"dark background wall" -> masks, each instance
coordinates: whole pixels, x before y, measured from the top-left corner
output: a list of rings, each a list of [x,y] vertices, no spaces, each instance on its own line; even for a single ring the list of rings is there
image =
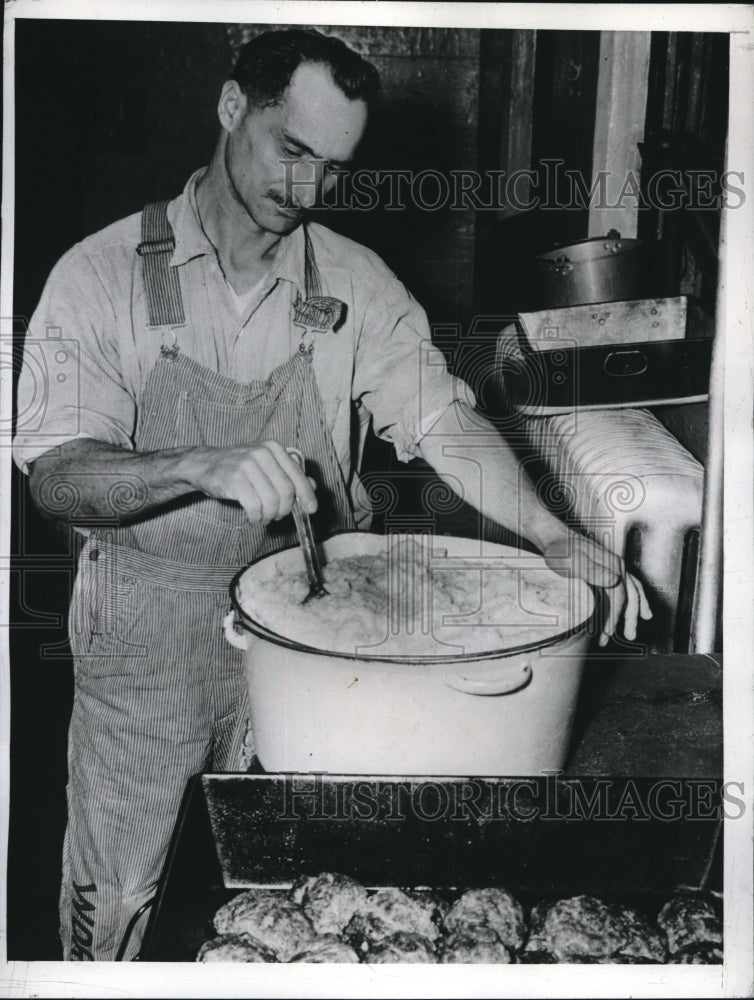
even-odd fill
[[[728,112],[729,40],[727,35],[716,33],[657,32],[652,36],[645,136],[642,145],[643,172],[646,176],[661,169],[723,171]],[[710,316],[715,314],[718,265],[719,211],[651,211],[640,214],[638,236],[648,245],[656,247],[655,266],[660,281],[670,294],[683,294],[695,297]],[[707,450],[708,409],[706,403],[660,407],[655,413],[698,460],[705,462]]]
[[[14,310],[19,340],[52,265],[77,240],[153,200],[175,196],[191,172],[209,161],[217,135],[216,100],[239,46],[258,28],[252,25],[17,20],[16,29],[16,170]],[[72,684],[64,615],[76,564],[73,538],[56,532],[38,517],[30,502],[24,479],[13,469],[11,635],[11,818],[8,896],[10,959],[58,959],[56,903],[64,822],[65,744]],[[409,170],[496,169],[512,120],[501,104],[501,71],[510,50],[512,32],[471,30],[326,27],[377,64],[383,78],[383,93],[360,154],[360,166]],[[456,359],[457,336],[443,339],[443,330],[466,330],[475,314],[492,316],[489,330],[499,330],[499,318],[531,306],[529,267],[533,253],[554,242],[586,236],[587,214],[523,213],[502,219],[497,213],[445,209],[429,212],[408,204],[406,211],[330,212],[324,222],[375,249],[422,302],[449,357]],[[590,174],[599,38],[594,32],[538,32],[534,84],[518,96],[520,109],[531,117],[534,157],[557,156],[586,175]],[[657,103],[667,110],[661,67],[674,66],[688,49],[685,66],[707,59],[707,75],[720,71],[720,52],[680,47],[672,39],[653,48]],[[391,460],[373,441],[370,460],[376,467]],[[703,412],[692,420],[691,437],[700,441]],[[573,63],[582,66],[578,87],[570,78]],[[673,294],[682,280],[670,267]]]

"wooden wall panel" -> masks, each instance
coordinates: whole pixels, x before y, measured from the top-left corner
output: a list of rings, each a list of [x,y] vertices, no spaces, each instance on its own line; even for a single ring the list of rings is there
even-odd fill
[[[620,198],[625,190],[634,190],[637,196],[641,164],[639,145],[644,136],[651,40],[650,32],[619,32],[605,31],[600,34],[600,72],[598,81],[592,162],[592,177],[603,171],[607,173],[605,188],[610,207],[595,205],[590,207],[588,236],[592,237],[605,235],[614,228],[625,238],[636,238],[639,206],[637,197]]]

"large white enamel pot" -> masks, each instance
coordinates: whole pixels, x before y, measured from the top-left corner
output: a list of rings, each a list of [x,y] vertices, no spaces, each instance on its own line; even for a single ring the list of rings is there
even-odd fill
[[[396,775],[529,775],[562,767],[566,759],[586,653],[597,611],[591,588],[581,580],[569,581],[569,609],[563,609],[564,631],[550,631],[548,640],[488,652],[443,656],[356,655],[323,651],[272,632],[245,611],[238,597],[241,590],[275,574],[278,567],[300,567],[301,551],[295,547],[261,558],[238,573],[231,584],[232,611],[225,623],[227,640],[244,651],[255,745],[258,759],[266,771]],[[444,535],[435,541],[451,557],[516,559],[544,574],[552,573],[539,557],[503,546]],[[360,532],[337,534],[321,545],[323,561],[356,554],[377,554],[401,537]]]

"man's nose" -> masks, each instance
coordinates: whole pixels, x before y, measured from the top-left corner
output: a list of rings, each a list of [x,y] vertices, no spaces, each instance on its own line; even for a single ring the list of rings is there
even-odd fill
[[[321,161],[301,161],[296,163],[292,174],[289,195],[289,200],[298,207],[309,210],[321,201],[323,187],[329,186],[327,177],[326,164]]]
[[[311,182],[304,185],[297,185],[294,189],[294,200],[299,207],[307,210],[313,208],[317,202],[321,199],[322,186],[321,179],[312,176]]]

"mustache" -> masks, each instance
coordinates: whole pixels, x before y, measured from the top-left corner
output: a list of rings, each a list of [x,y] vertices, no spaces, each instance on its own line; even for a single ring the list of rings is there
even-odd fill
[[[267,193],[268,197],[275,202],[278,206],[287,211],[296,211],[301,214],[303,214],[305,210],[298,204],[282,195],[277,191],[273,189],[269,189]]]

